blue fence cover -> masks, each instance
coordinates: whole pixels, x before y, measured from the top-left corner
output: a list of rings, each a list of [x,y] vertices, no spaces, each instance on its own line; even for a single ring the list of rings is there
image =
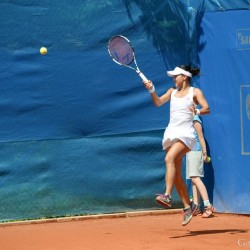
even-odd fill
[[[0,115],[0,194],[1,198],[0,221],[82,214],[90,214],[126,211],[138,209],[152,209],[159,208],[154,199],[155,193],[163,192],[165,188],[164,178],[165,172],[164,153],[161,147],[161,139],[169,118],[169,104],[158,109],[153,106],[149,94],[144,88],[138,75],[132,71],[113,63],[107,52],[107,40],[114,35],[121,34],[128,37],[134,46],[138,64],[146,76],[154,82],[159,96],[174,84],[166,75],[166,70],[180,64],[201,64],[204,75],[192,83],[202,88],[211,106],[212,114],[204,118],[205,133],[211,153],[212,163],[207,172],[206,182],[213,201],[220,212],[250,213],[246,204],[249,194],[247,187],[249,183],[249,109],[250,97],[247,67],[247,59],[249,51],[249,6],[248,1],[187,1],[167,1],[119,0],[105,1],[85,0],[80,2],[75,0],[67,1],[1,0],[0,5],[1,10],[0,55]],[[180,207],[181,203],[175,191],[174,196],[174,207]],[[41,55],[39,51],[42,46],[48,49],[47,55]],[[238,202],[232,206],[229,197],[237,197]]]
[[[200,39],[201,49],[199,54],[202,67],[202,77],[200,77],[200,84],[205,93],[210,104],[212,111],[210,115],[204,117],[205,131],[211,155],[212,161],[214,193],[213,192],[214,203],[219,211],[239,213],[249,213],[250,211],[248,204],[250,197],[249,187],[250,183],[250,125],[249,113],[250,107],[249,101],[250,91],[249,70],[248,63],[250,55],[250,12],[246,10],[205,13],[201,26],[203,31]],[[234,197],[235,202],[230,202],[231,197]]]

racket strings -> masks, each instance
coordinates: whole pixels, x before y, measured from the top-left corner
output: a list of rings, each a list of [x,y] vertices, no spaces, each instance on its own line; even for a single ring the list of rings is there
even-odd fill
[[[109,50],[110,54],[115,61],[119,63],[124,65],[128,65],[132,63],[134,59],[134,53],[133,48],[129,42],[125,39],[122,37],[115,37],[110,41],[109,46]]]

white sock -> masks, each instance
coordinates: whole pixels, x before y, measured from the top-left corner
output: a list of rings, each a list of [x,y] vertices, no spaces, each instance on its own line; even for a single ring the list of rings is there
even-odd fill
[[[171,198],[172,198],[171,195],[170,195],[167,193],[165,193],[165,195],[170,197]]]
[[[205,200],[204,202],[204,206],[207,207],[210,205],[211,205],[209,201],[210,200]]]

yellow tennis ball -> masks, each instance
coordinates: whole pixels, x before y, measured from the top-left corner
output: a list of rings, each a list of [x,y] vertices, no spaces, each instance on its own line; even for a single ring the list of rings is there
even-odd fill
[[[47,53],[48,52],[46,47],[42,47],[40,48],[40,52],[42,55],[46,55]]]
[[[211,158],[208,156],[206,160],[206,163],[210,163],[211,162]]]

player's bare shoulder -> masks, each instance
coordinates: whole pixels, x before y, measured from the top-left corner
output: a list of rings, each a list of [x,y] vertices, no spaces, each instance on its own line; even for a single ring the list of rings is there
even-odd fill
[[[193,97],[194,102],[197,106],[200,102],[200,100],[204,99],[203,92],[202,93],[201,89],[197,88],[194,88]]]
[[[203,94],[202,90],[200,89],[195,87],[194,90],[194,97],[202,96]]]
[[[172,92],[176,89],[172,87],[168,89],[165,95],[168,96],[169,100],[171,97]]]
[[[173,93],[174,88],[170,88],[160,97],[161,103],[161,105],[169,101],[171,97],[172,91]]]
[[[176,89],[172,87],[168,89],[166,93],[168,93],[169,95],[173,94],[171,93]]]

